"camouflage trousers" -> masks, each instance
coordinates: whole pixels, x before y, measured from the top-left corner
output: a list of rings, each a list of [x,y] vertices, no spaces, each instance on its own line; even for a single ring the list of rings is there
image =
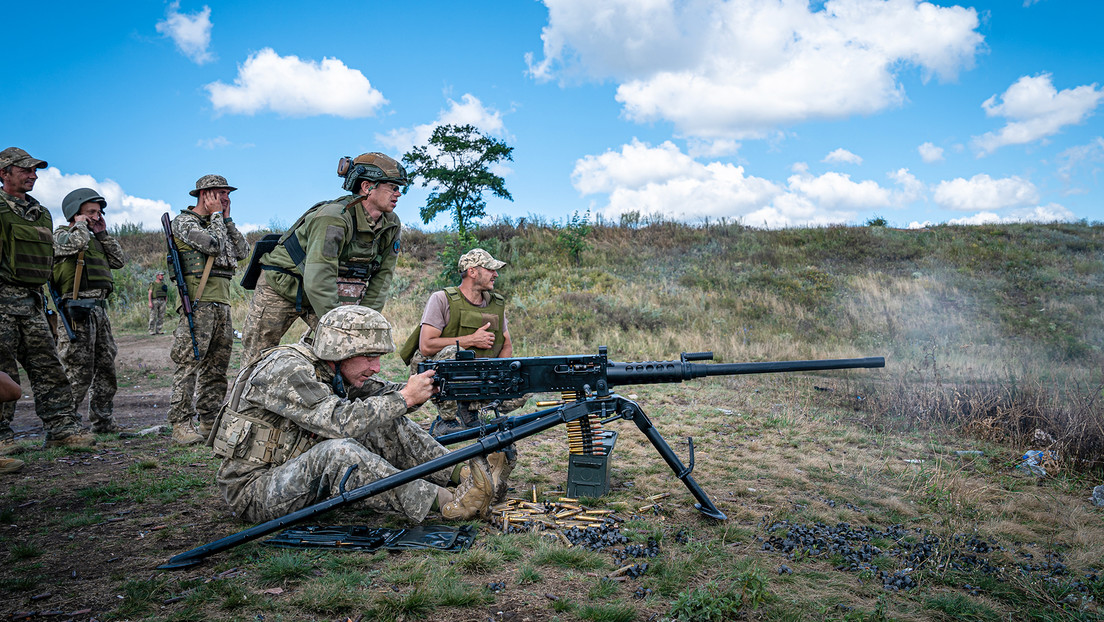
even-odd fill
[[[317,324],[320,318],[306,307],[303,312],[297,312],[293,301],[288,301],[268,285],[263,270],[258,279],[242,331],[242,367],[246,366],[259,357],[261,351],[280,344],[281,339],[297,318],[301,318],[312,330]]]
[[[153,298],[149,313],[149,317],[148,330],[150,334],[156,334],[162,332],[164,318],[166,310],[167,302],[167,298]]]
[[[81,432],[80,416],[76,413],[70,383],[67,377],[45,317],[40,311],[31,315],[0,313],[0,371],[6,372],[15,382],[20,382],[17,363],[22,365],[27,372],[34,396],[36,413],[42,421],[47,440],[58,439]],[[9,439],[13,437],[11,425],[15,410],[15,402],[0,403],[0,439]]]
[[[103,308],[98,306],[92,308],[86,317],[79,319],[70,313],[70,323],[75,337],[71,341],[64,330],[58,331],[58,352],[71,385],[74,403],[78,408],[89,394],[89,417],[93,431],[112,425],[113,399],[117,391],[115,361],[117,350],[108,316]]]
[[[417,367],[419,363],[428,360],[436,361],[455,358],[458,349],[456,345],[449,345],[435,355],[427,359],[420,351],[416,351],[412,357],[410,367],[410,375],[417,374]],[[425,405],[432,404],[437,410],[442,421],[451,421],[460,418],[458,403],[448,402],[434,398]],[[520,397],[502,400],[496,409],[499,415],[504,415],[524,406],[532,394],[528,394]],[[469,412],[478,415],[490,406],[490,402],[482,401],[463,402]]]
[[[196,342],[198,346],[199,359],[194,359],[193,344],[187,318],[182,311],[175,332],[170,357],[176,365],[172,388],[168,418],[170,424],[187,422],[195,415],[200,422],[213,423],[225,397],[228,383],[227,372],[234,339],[229,305],[220,303],[205,302],[193,304]]]
[[[356,465],[346,485],[346,490],[351,490],[446,454],[447,450],[407,417],[400,417],[385,425],[378,426],[361,439],[334,439],[323,441],[292,460],[268,470],[253,480],[236,496],[237,502],[230,507],[243,519],[254,522],[274,519],[339,494],[339,484],[350,466]],[[414,522],[421,522],[431,509],[439,489],[450,485],[451,468],[430,474],[426,479],[416,480],[364,500],[363,505],[375,511],[397,513]]]

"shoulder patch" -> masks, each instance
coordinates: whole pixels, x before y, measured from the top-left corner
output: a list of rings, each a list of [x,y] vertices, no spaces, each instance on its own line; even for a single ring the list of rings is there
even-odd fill
[[[396,237],[392,245],[392,254],[397,256],[400,252],[401,244],[401,238]]]

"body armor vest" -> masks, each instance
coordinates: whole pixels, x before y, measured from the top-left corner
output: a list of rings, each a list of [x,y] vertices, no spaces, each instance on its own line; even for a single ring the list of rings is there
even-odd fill
[[[33,222],[25,220],[13,210],[6,199],[0,198],[0,282],[27,287],[39,288],[50,278],[53,260],[52,219],[48,210],[42,208],[39,217]]]
[[[113,277],[103,244],[93,236],[89,241],[88,247],[84,252],[84,265],[79,286],[79,291],[85,291],[91,289],[100,289],[105,290],[105,298],[113,289]],[[78,255],[74,254],[54,264],[52,278],[54,286],[61,292],[72,292],[75,276]]]
[[[165,299],[168,295],[168,283],[155,281],[151,283],[152,295],[154,299]]]
[[[473,350],[478,358],[497,358],[504,344],[504,322],[505,297],[490,291],[491,300],[486,307],[480,307],[470,303],[456,287],[446,287],[444,290],[448,301],[449,309],[449,320],[440,337],[459,337],[471,334],[488,322],[492,323],[489,330],[495,335],[495,341],[491,349],[479,349]]]

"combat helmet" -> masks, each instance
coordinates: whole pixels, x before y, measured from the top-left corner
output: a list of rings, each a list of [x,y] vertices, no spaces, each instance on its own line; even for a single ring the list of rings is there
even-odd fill
[[[390,324],[380,313],[368,307],[349,305],[335,308],[322,316],[313,332],[312,348],[315,355],[322,360],[339,361],[358,356],[380,356],[392,352],[395,348],[392,338]]]
[[[405,192],[411,182],[404,167],[394,159],[382,153],[376,152],[360,154],[355,159],[351,159],[347,156],[340,159],[337,171],[338,175],[344,178],[343,187],[346,191],[355,192],[359,181],[364,180],[377,184],[383,182],[397,183]]]
[[[68,193],[63,200],[62,205],[63,215],[67,221],[71,221],[78,213],[81,206],[87,202],[98,202],[101,206],[101,210],[105,212],[107,201],[101,195],[91,188],[79,188]]]

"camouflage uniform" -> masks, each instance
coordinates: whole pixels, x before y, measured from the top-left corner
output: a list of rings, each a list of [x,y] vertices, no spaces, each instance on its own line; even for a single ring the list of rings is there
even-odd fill
[[[58,331],[58,350],[72,388],[74,404],[79,406],[90,392],[89,415],[93,433],[112,432],[116,427],[113,420],[113,398],[117,391],[115,364],[117,349],[105,309],[106,299],[112,290],[110,286],[78,290],[78,299],[96,301],[97,305],[84,314],[70,310],[67,314],[75,338],[71,341],[64,330]],[[68,262],[71,271],[79,253],[94,245],[102,247],[109,270],[104,271],[107,282],[111,281],[110,269],[121,269],[125,264],[125,255],[118,241],[104,231],[93,234],[85,222],[77,222],[71,226],[59,227],[54,233],[55,276],[60,274]],[[65,300],[71,300],[74,276],[69,276],[68,282],[54,282]],[[89,270],[85,270],[81,281],[89,283]]]
[[[261,258],[262,265],[269,266],[258,280],[243,329],[243,363],[251,362],[263,350],[278,344],[286,331],[299,317],[313,329],[321,315],[342,304],[358,304],[381,312],[385,304],[400,249],[401,222],[394,213],[384,213],[374,223],[359,202],[361,196],[351,195],[315,205],[293,227],[288,236],[293,236],[306,255],[302,265],[293,260],[283,243]],[[373,266],[377,269],[365,279],[340,278],[351,268]]]
[[[13,268],[5,265],[9,257],[8,253],[0,251],[0,345],[0,369],[20,383],[17,361],[27,372],[34,395],[36,413],[43,422],[47,442],[64,439],[81,433],[80,418],[75,409],[70,383],[66,375],[43,311],[44,301],[42,288],[26,286],[13,282]],[[13,218],[18,218],[30,223],[42,219],[44,226],[45,244],[49,244],[52,221],[48,211],[29,194],[24,201],[0,190],[0,210],[8,210]],[[11,441],[14,435],[11,425],[14,416],[15,402],[0,403],[0,441]],[[0,217],[0,240],[6,240],[9,234],[5,220]],[[48,270],[50,265],[48,260],[43,268]]]
[[[150,303],[148,332],[152,335],[162,333],[163,322],[167,304],[168,288],[167,284],[163,279],[160,283],[156,281],[151,282],[149,291],[150,299]]]
[[[178,307],[179,319],[169,357],[176,363],[168,418],[170,424],[186,424],[195,415],[202,426],[211,425],[225,396],[227,385],[226,373],[231,355],[234,337],[230,313],[230,279],[237,267],[237,262],[247,256],[249,249],[248,243],[230,219],[224,219],[220,211],[202,217],[189,208],[172,220],[172,231],[182,255],[197,253],[203,257],[214,256],[213,269],[199,300],[194,299],[200,280],[199,275],[186,270],[185,280],[192,300],[195,335],[200,359],[194,358],[192,338],[186,315]]]
[[[248,417],[275,416],[291,421],[317,442],[300,455],[280,464],[265,464],[236,457],[225,457],[216,479],[226,501],[239,517],[251,522],[274,519],[339,493],[338,484],[350,465],[358,465],[346,486],[349,490],[444,455],[448,451],[405,415],[410,411],[399,392],[404,385],[370,379],[359,389],[350,389],[345,398],[334,393],[333,383],[335,372],[307,349],[285,346],[268,351],[254,367],[243,369],[236,380],[232,395],[242,389],[237,413]],[[433,505],[438,488],[450,485],[448,469],[365,500],[371,509],[399,513],[416,522],[422,521]]]

